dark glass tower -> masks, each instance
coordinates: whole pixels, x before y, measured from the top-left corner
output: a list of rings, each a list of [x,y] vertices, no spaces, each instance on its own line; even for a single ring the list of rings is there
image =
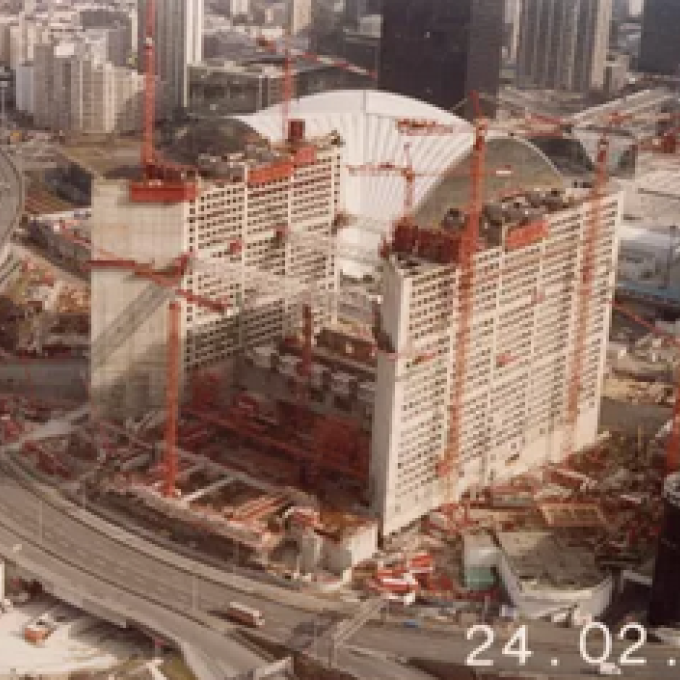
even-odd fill
[[[680,626],[680,589],[678,585],[680,578],[680,473],[668,477],[665,483],[664,492],[665,513],[659,542],[648,617],[650,626]]]
[[[504,21],[504,3],[499,0],[384,0],[379,82],[380,89],[407,95],[449,110],[456,106],[473,90],[496,98],[499,87]],[[483,100],[484,109],[487,114],[495,113],[495,105]]]
[[[680,71],[680,40],[678,36],[680,29],[680,2],[676,0],[646,0],[644,5],[643,24],[640,52],[639,69],[650,73],[668,75],[677,75]]]

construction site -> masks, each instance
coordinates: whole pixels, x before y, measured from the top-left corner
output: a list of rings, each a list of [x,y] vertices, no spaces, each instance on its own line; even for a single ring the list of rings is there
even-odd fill
[[[104,516],[135,522],[165,539],[302,587],[354,597],[378,592],[400,605],[447,605],[443,617],[471,623],[491,606],[499,617],[523,616],[561,621],[600,616],[612,603],[620,574],[642,570],[654,553],[661,525],[664,477],[678,469],[680,437],[675,328],[651,323],[614,299],[622,192],[607,176],[608,138],[625,123],[611,115],[601,122],[597,157],[587,181],[574,182],[524,137],[569,137],[572,128],[563,121],[522,119],[503,126],[479,116],[472,125],[444,111],[394,95],[348,91],[291,101],[294,85],[288,78],[284,104],[232,122],[239,150],[220,154],[216,140],[189,165],[170,160],[154,148],[154,87],[147,87],[140,178],[94,180],[91,207],[77,218],[33,221],[33,245],[89,276],[89,286],[66,285],[28,257],[13,272],[0,299],[7,308],[0,343],[6,355],[55,360],[64,353],[89,362],[88,405],[49,402],[36,392],[18,398],[0,372],[0,427],[18,463]],[[667,430],[606,431],[601,419],[602,398],[656,405]],[[147,36],[147,78],[153,83],[153,35]],[[623,332],[617,322],[610,342],[613,309],[636,330]],[[639,379],[653,364],[660,376]]]

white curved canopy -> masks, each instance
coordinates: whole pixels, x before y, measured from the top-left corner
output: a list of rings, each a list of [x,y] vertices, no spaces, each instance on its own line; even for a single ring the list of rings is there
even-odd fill
[[[291,103],[290,117],[304,119],[309,137],[337,131],[345,142],[345,166],[392,162],[400,166],[406,163],[405,145],[409,144],[413,166],[416,171],[438,172],[450,167],[469,152],[473,141],[472,127],[468,122],[450,113],[423,102],[396,94],[371,90],[341,90],[304,97]],[[343,205],[345,210],[359,219],[356,227],[342,231],[343,240],[370,247],[379,242],[378,232],[384,232],[389,224],[403,212],[405,183],[399,174],[372,175],[364,173],[350,174],[346,167],[343,182]],[[282,132],[282,114],[280,104],[250,115],[235,117],[259,134],[274,141],[280,141]],[[404,135],[397,130],[397,121],[402,118],[425,119],[454,127],[454,133],[429,135]],[[435,174],[415,179],[415,199],[416,205],[438,181]]]

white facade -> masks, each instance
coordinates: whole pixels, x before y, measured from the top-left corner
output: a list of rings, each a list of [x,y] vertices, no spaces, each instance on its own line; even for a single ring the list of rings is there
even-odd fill
[[[250,12],[250,0],[229,0],[229,13],[231,17],[237,16],[248,15]]]
[[[53,43],[38,46],[34,68],[34,118],[37,125],[51,129],[87,133],[137,132],[141,127],[144,79],[142,75],[131,69],[115,66],[105,60],[106,50],[106,34],[94,34],[93,39],[78,43]]]
[[[389,233],[391,223],[403,213],[404,181],[397,173],[350,173],[349,167],[390,161],[403,164],[405,137],[399,133],[394,119],[407,118],[431,120],[451,127],[452,134],[415,136],[408,138],[413,167],[431,170],[447,168],[468,153],[472,143],[471,127],[469,123],[448,112],[421,101],[388,92],[369,90],[344,90],[323,93],[301,98],[291,103],[290,116],[304,120],[310,135],[325,135],[336,129],[345,142],[344,154],[345,164],[342,171],[343,209],[356,218],[356,222],[339,233],[340,241],[376,252],[382,235]],[[280,104],[250,115],[235,117],[266,138],[279,141],[282,133]],[[441,179],[434,174],[416,176],[414,187],[416,205]],[[365,270],[356,262],[340,261],[343,271],[359,276]]]
[[[47,27],[41,23],[27,18],[22,15],[18,17],[12,17],[8,22],[6,17],[0,18],[0,62],[14,70],[21,64],[34,59],[35,47],[38,43],[47,41],[49,33]]]
[[[603,87],[613,0],[523,0],[517,66],[517,76],[520,86],[532,86],[549,89],[585,92]]]
[[[600,617],[611,602],[614,585],[612,576],[599,570],[596,565],[591,551],[577,548],[571,545],[562,546],[559,541],[548,532],[522,532],[510,533],[500,532],[498,538],[501,548],[499,571],[509,597],[522,616],[530,619],[549,618],[567,619],[577,605],[579,617]]]
[[[18,111],[32,116],[34,112],[34,67],[32,63],[19,64],[15,72],[15,106]]]
[[[164,84],[168,104],[171,110],[186,109],[188,102],[188,85],[187,66],[202,62],[203,48],[204,0],[164,0],[156,3],[156,29],[155,34],[156,72]],[[145,0],[139,0],[138,6],[139,16],[139,68],[143,71],[144,57],[143,45],[146,28],[145,20],[146,6]]]
[[[289,0],[289,5],[288,10],[289,14],[288,21],[288,27],[290,35],[296,35],[306,30],[310,27],[312,18],[312,4],[311,0]]]
[[[505,25],[509,31],[508,52],[507,58],[512,63],[516,63],[519,45],[521,20],[522,0],[505,0]]]
[[[524,247],[509,249],[506,233],[498,246],[488,247],[476,256],[474,310],[461,417],[459,456],[449,477],[439,477],[438,470],[449,441],[450,405],[454,390],[457,323],[453,310],[458,298],[458,267],[431,263],[414,256],[402,261],[392,254],[383,271],[382,329],[391,343],[390,353],[379,352],[371,461],[371,478],[374,508],[382,519],[384,535],[400,529],[442,504],[456,500],[466,490],[514,476],[532,468],[563,459],[563,430],[576,321],[577,301],[573,283],[580,278],[583,232],[591,218],[592,201],[587,200],[546,215],[548,235]],[[616,226],[621,219],[620,194],[612,194],[603,199],[595,279],[593,285],[575,446],[577,450],[595,441],[610,315],[609,294],[615,281]]]
[[[189,273],[182,284],[192,292],[228,302],[229,308],[223,315],[182,300],[182,359],[180,374],[210,366],[229,357],[242,348],[266,344],[298,328],[300,300],[292,303],[283,288],[268,284],[265,297],[255,295],[252,289],[258,270],[333,290],[337,284],[333,252],[310,248],[291,240],[277,241],[277,230],[290,223],[292,231],[318,238],[330,235],[338,204],[341,149],[335,142],[324,141],[318,148],[315,162],[297,167],[289,178],[253,185],[248,179],[253,171],[249,163],[236,163],[230,180],[201,183],[198,199],[174,204],[129,202],[127,182],[103,181],[96,183],[93,196],[93,248],[162,267],[183,253],[193,252],[199,259],[214,258],[218,267],[225,266],[223,273]],[[107,354],[105,360],[92,366],[92,394],[104,408],[117,413],[138,413],[163,406],[166,372],[166,304],[161,304],[145,315],[146,321]],[[134,309],[137,297],[159,286],[117,269],[94,269],[92,276],[92,322],[93,356],[96,357],[108,330],[121,324]],[[243,179],[233,179],[239,172],[247,172]]]
[[[36,46],[34,64],[34,121],[35,125],[42,128],[57,129],[70,129],[70,107],[68,103],[72,101],[71,82],[68,73],[68,60],[76,54],[76,45],[72,42],[50,42]]]

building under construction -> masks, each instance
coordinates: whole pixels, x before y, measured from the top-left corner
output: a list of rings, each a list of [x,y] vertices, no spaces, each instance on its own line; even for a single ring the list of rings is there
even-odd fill
[[[93,210],[92,338],[92,395],[105,411],[130,415],[163,406],[165,398],[167,303],[175,294],[174,286],[164,287],[137,275],[130,261],[171,277],[186,291],[180,322],[181,351],[180,383],[186,371],[210,366],[243,349],[294,333],[299,307],[291,301],[313,283],[319,291],[334,291],[336,284],[334,249],[322,243],[330,238],[340,201],[341,150],[338,135],[327,135],[308,143],[300,136],[277,148],[260,145],[226,158],[202,157],[201,176],[192,184],[194,195],[187,200],[158,201],[149,188],[149,198],[132,194],[127,181],[101,181],[94,187]],[[180,261],[182,252],[192,254],[191,271]]]
[[[532,469],[559,462],[567,455],[564,434],[577,313],[576,285],[583,264],[584,234],[594,207],[588,191],[556,189],[546,192],[530,192],[485,206],[476,261],[467,371],[463,388],[459,450],[449,475],[437,473],[450,429],[456,377],[456,346],[458,341],[460,269],[456,254],[463,217],[454,210],[445,218],[450,224],[447,229],[422,229],[405,225],[397,228],[383,275],[382,340],[387,350],[378,355],[371,465],[375,506],[383,520],[383,532],[392,532],[467,491],[484,488]],[[597,436],[601,385],[605,363],[615,265],[615,229],[621,212],[618,194],[603,198],[585,356],[581,379],[574,451],[593,444]]]
[[[168,368],[168,300],[180,302],[180,382],[191,405],[185,412],[230,432],[250,448],[299,465],[298,483],[310,490],[326,476],[355,484],[379,519],[383,534],[393,533],[440,506],[458,501],[463,493],[562,459],[596,439],[620,208],[618,193],[603,193],[596,207],[590,191],[569,188],[550,161],[526,141],[493,134],[488,141],[486,190],[479,196],[479,229],[469,305],[469,351],[462,359],[459,351],[463,303],[461,284],[465,227],[468,222],[473,128],[450,114],[395,95],[344,92],[297,101],[287,141],[267,141],[281,136],[280,110],[232,122],[243,138],[243,152],[215,153],[219,140],[211,140],[212,153],[197,157],[198,175],[173,196],[149,182],[139,187],[120,181],[99,181],[93,196],[92,349],[92,396],[102,409],[125,417],[164,407]],[[400,222],[383,245],[370,279],[340,277],[342,262],[360,260],[364,268],[377,259],[375,230],[389,233],[389,219],[400,214],[404,175],[376,161],[404,153],[397,122],[402,117],[431,118],[456,131],[439,137],[415,136],[409,141],[413,164],[428,170],[415,180],[412,219]],[[202,400],[187,386],[200,384],[206,369],[214,369],[223,390],[204,388]],[[577,390],[573,390],[575,345],[584,347]],[[368,169],[367,177],[349,177],[347,163]],[[585,308],[579,278],[590,271]],[[452,453],[450,432],[455,422],[459,443]],[[595,242],[586,235],[599,211]],[[466,362],[464,381],[457,381],[456,364]],[[333,101],[332,112],[323,112],[323,97]],[[341,100],[355,102],[343,111],[336,104]]]

